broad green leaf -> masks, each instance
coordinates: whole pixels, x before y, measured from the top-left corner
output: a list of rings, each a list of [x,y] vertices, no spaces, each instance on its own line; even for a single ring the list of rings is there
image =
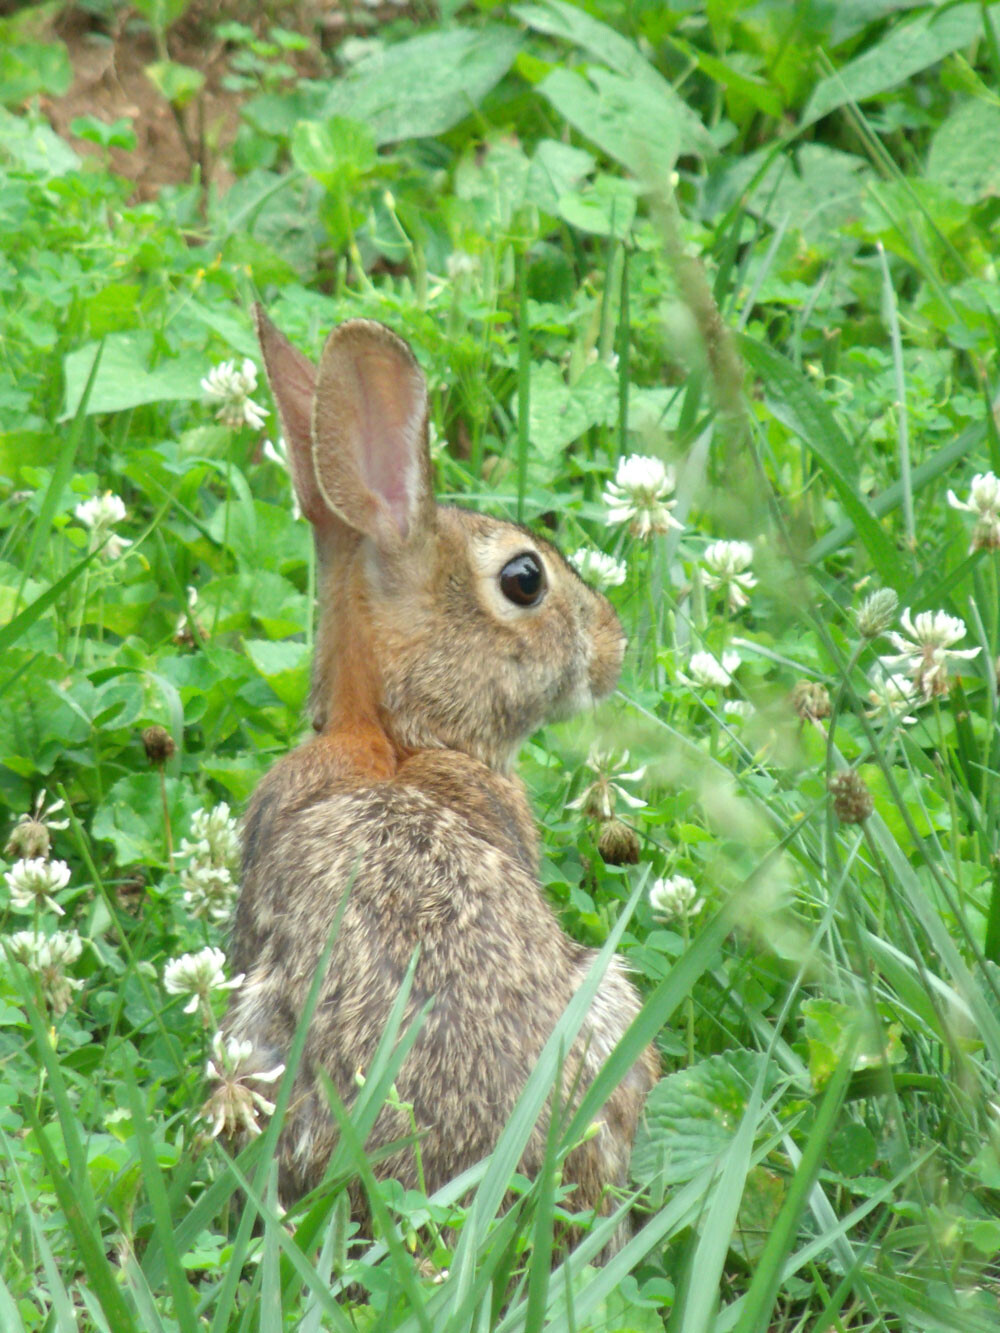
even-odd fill
[[[749,102],[753,107],[767,115],[777,118],[783,113],[783,103],[778,91],[759,76],[739,69],[730,61],[722,60],[672,36],[671,43],[690,61],[721,86]]]
[[[32,116],[18,117],[0,106],[0,162],[10,161],[24,170],[42,177],[58,177],[79,170],[80,158],[51,128],[47,122]]]
[[[264,640],[247,640],[245,646],[248,657],[260,674],[267,682],[281,701],[295,710],[303,709],[308,690],[310,650],[307,645],[299,643],[275,642]]]
[[[595,164],[593,156],[584,150],[555,140],[547,139],[538,144],[529,165],[525,185],[525,199],[548,214],[555,215],[561,199],[576,188],[581,180],[593,171]]]
[[[861,215],[865,201],[865,185],[870,172],[861,158],[820,144],[805,144],[791,157],[786,155],[775,159],[748,197],[746,203],[748,211],[769,221],[774,226],[785,224],[801,233],[812,242],[822,245],[829,236]]]
[[[567,385],[560,369],[554,362],[548,361],[533,366],[530,390],[528,432],[532,450],[547,458],[554,458],[577,439],[592,425],[612,421],[617,402],[617,385],[614,373],[609,367],[599,364],[588,368],[574,386]]]
[[[192,0],[134,0],[134,8],[140,12],[150,23],[155,28],[164,31],[184,14]]]
[[[590,189],[565,195],[558,202],[558,212],[562,218],[580,230],[599,236],[626,238],[629,234],[636,210],[635,186],[627,180],[603,174],[597,177]]]
[[[118,147],[128,151],[134,150],[136,143],[136,136],[129,117],[118,117],[112,122],[108,123],[93,115],[83,115],[75,118],[70,124],[70,133],[74,136],[104,147]]]
[[[831,6],[827,20],[829,24],[829,40],[831,47],[836,47],[868,26],[897,11],[924,7],[925,0],[839,0],[835,6]]]
[[[104,342],[104,353],[86,409],[87,414],[124,411],[148,403],[200,398],[203,394],[200,382],[210,368],[204,357],[192,350],[152,367],[154,338],[152,332],[137,331],[108,334]],[[65,398],[61,421],[75,415],[100,343],[91,342],[68,354],[64,360]]]
[[[446,32],[429,32],[378,50],[357,63],[348,75],[333,82],[323,107],[324,116],[348,117],[367,126],[377,145],[439,135],[466,117],[508,71],[521,41],[513,28],[494,26],[474,30],[461,28]]]
[[[94,839],[110,841],[115,848],[117,862],[121,866],[143,863],[157,865],[167,862],[167,848],[162,791],[159,772],[146,771],[130,774],[114,784],[94,815],[91,832]],[[201,807],[200,800],[187,783],[175,778],[164,778],[167,808],[175,845],[179,845],[179,836],[188,829],[191,816]]]
[[[833,1135],[828,1146],[828,1160],[832,1168],[847,1177],[856,1177],[868,1172],[874,1164],[877,1156],[877,1145],[874,1137],[868,1127],[856,1121],[850,1121]]]
[[[848,102],[862,102],[897,86],[957,50],[968,45],[982,34],[983,10],[978,4],[967,3],[949,7],[934,7],[912,20],[893,27],[881,41],[818,83],[803,113],[801,126],[807,126]]]
[[[163,97],[177,107],[183,109],[201,92],[205,82],[205,76],[202,71],[191,66],[172,61],[159,61],[146,66],[145,73]]]
[[[41,94],[59,97],[67,92],[72,82],[73,72],[65,46],[60,41],[11,43],[0,29],[0,103],[16,107]]]
[[[928,155],[925,175],[930,179],[946,187],[965,204],[973,204],[984,198],[1000,195],[1000,107],[977,99],[969,99],[956,107],[934,133]]]
[[[763,1057],[753,1051],[740,1050],[712,1056],[688,1068],[664,1077],[650,1093],[632,1154],[631,1171],[636,1180],[645,1185],[657,1181],[670,1185],[687,1182],[717,1159],[731,1144],[741,1124]],[[764,1097],[776,1083],[776,1075],[769,1071],[764,1080]]]
[[[858,1012],[856,1008],[830,999],[814,997],[802,1002],[803,1028],[808,1045],[810,1075],[815,1089],[823,1088],[839,1066],[848,1048],[853,1050],[851,1071],[898,1063],[906,1057],[901,1042],[901,1025],[895,1022],[878,1028],[872,1019],[858,1031]]]
[[[709,157],[715,154],[715,146],[697,115],[649,62],[634,43],[578,6],[558,0],[547,0],[539,4],[520,4],[513,7],[514,15],[533,29],[575,44],[631,83],[642,83],[648,90],[652,105],[659,105],[666,114],[646,125],[646,133],[662,134],[668,122],[677,134],[679,152]]]
[[[368,127],[357,120],[342,116],[332,116],[323,122],[303,121],[296,125],[291,142],[292,156],[297,166],[328,189],[346,189],[375,168],[378,158],[374,137]]]
[[[247,313],[235,311],[233,307],[208,305],[190,298],[185,304],[185,314],[194,316],[214,331],[235,354],[259,361],[260,350]],[[228,437],[228,428],[221,427],[222,438]]]
[[[680,121],[674,104],[655,87],[593,65],[585,72],[557,67],[540,85],[540,90],[573,128],[596,145],[611,158],[625,166],[640,180],[660,183],[668,181],[681,146]]]
[[[739,1209],[733,1247],[740,1251],[748,1263],[753,1264],[758,1259],[783,1203],[786,1190],[784,1177],[759,1164],[749,1171]]]

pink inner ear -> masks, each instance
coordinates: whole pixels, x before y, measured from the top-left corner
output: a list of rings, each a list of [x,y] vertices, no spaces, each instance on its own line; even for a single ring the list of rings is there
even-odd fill
[[[423,445],[422,432],[425,400],[422,383],[409,367],[401,365],[398,356],[369,354],[354,363],[359,386],[360,464],[364,483],[383,503],[403,540],[408,537],[420,500],[421,475],[418,459]]]

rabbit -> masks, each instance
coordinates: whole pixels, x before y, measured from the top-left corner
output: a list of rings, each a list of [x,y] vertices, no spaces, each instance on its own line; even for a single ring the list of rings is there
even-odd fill
[[[541,723],[570,714],[612,691],[619,674],[626,641],[610,602],[588,587],[550,544],[522,527],[434,501],[428,440],[426,381],[408,344],[378,322],[350,319],[329,334],[317,368],[278,331],[258,305],[254,319],[287,444],[290,470],[302,512],[313,526],[317,553],[319,618],[310,703],[316,734],[273,766],[252,795],[244,823],[242,884],[232,930],[230,960],[246,979],[232,994],[223,1032],[253,1046],[252,1067],[261,1070],[285,1060],[332,922],[351,884],[279,1139],[279,1193],[286,1204],[320,1184],[338,1134],[318,1071],[324,1070],[348,1107],[370,1063],[416,946],[420,954],[403,1027],[431,999],[430,1012],[395,1081],[399,1100],[413,1108],[423,1175],[418,1174],[410,1114],[398,1104],[382,1108],[366,1145],[369,1152],[406,1139],[374,1167],[377,1176],[431,1192],[491,1153],[548,1036],[593,962],[594,953],[565,935],[539,886],[539,840],[525,791],[512,766],[519,746]],[[632,1140],[659,1062],[650,1046],[610,1096],[592,1133],[568,1154],[563,1169],[573,1208],[608,1211],[608,1187],[625,1185]],[[637,1013],[640,998],[615,957],[564,1065],[565,1088],[578,1098]],[[519,1168],[532,1177],[544,1161],[545,1123],[533,1129]],[[351,1209],[365,1227],[366,1201],[356,1193]]]

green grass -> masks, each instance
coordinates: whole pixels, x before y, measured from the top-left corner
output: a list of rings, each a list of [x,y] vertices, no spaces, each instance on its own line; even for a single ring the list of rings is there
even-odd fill
[[[231,75],[247,94],[235,143],[196,151],[221,157],[234,184],[225,192],[182,184],[143,204],[109,167],[108,146],[132,143],[129,126],[77,125],[100,151],[85,159],[53,135],[31,99],[65,88],[67,62],[24,8],[0,26],[0,830],[61,797],[49,835],[20,827],[0,882],[0,1327],[13,1333],[389,1329],[849,1333],[1000,1329],[1000,736],[997,725],[1000,527],[963,509],[975,475],[1000,472],[997,420],[1000,9],[996,6],[542,3],[456,6],[416,27],[403,16],[331,54],[280,24],[225,28]],[[251,396],[270,415],[264,429],[219,420],[200,383],[222,361],[258,360],[249,312],[254,299],[311,356],[334,323],[355,314],[381,319],[408,337],[427,374],[438,492],[618,561],[614,598],[631,642],[619,693],[597,716],[544,730],[520,760],[542,831],[542,879],[567,930],[605,955],[559,1026],[492,1158],[430,1198],[378,1180],[362,1146],[411,1041],[401,1001],[350,1111],[330,1092],[341,1135],[324,1184],[283,1216],[271,1161],[305,1027],[256,1139],[235,1159],[199,1114],[225,992],[207,990],[192,1010],[164,977],[169,961],[224,942],[236,860],[220,816],[206,850],[206,813],[223,802],[238,814],[261,775],[303,735],[316,575],[307,525],[295,517],[266,387]],[[635,1054],[653,1039],[664,1061],[633,1155],[633,1188],[566,1253],[561,1163]],[[560,1055],[613,948],[625,957],[644,995],[643,1011],[578,1110],[552,1120],[545,1169],[531,1182],[515,1176],[522,1145],[559,1074]],[[642,537],[609,517],[605,494],[621,459],[637,453],[673,468],[676,528]],[[936,677],[914,659],[892,666],[907,690],[887,712],[872,699],[905,610],[960,618],[959,657]],[[48,900],[26,901],[13,867],[28,839],[67,875]],[[718,540],[751,544],[742,584],[719,579],[710,548]],[[370,1196],[376,1240],[353,1235],[346,1192],[358,1181]],[[96,530],[75,511],[111,491],[125,515]],[[635,1234],[604,1268],[593,1263],[630,1208]],[[156,85],[180,106],[198,80],[162,67]],[[156,725],[174,744],[161,763],[149,760],[141,734]],[[879,625],[857,617],[877,589],[896,595]],[[691,881],[688,910],[671,910],[662,879]],[[301,78],[290,62],[304,41],[323,77]],[[640,863],[615,865],[610,846],[634,840]],[[596,816],[598,781],[625,830]],[[172,14],[147,12],[169,54]]]

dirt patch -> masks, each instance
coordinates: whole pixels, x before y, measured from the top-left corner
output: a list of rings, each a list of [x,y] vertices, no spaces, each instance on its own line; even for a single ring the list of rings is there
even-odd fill
[[[230,69],[230,47],[214,36],[214,24],[229,16],[263,31],[268,25],[257,10],[207,3],[199,11],[196,4],[169,33],[169,55],[173,61],[196,68],[206,77],[203,92],[180,113],[174,111],[146,74],[146,68],[158,58],[151,32],[128,8],[118,11],[108,28],[82,9],[66,9],[56,22],[52,36],[65,44],[73,70],[73,83],[65,95],[41,99],[41,106],[55,130],[82,154],[100,154],[105,150],[71,135],[69,126],[75,118],[89,114],[109,124],[122,117],[129,119],[136,137],[135,150],[110,149],[112,170],[135,183],[138,199],[154,198],[162,186],[198,180],[224,191],[232,181],[226,152],[239,127],[239,108],[249,93],[228,91],[222,84]],[[323,63],[318,46],[329,47],[350,33],[369,33],[385,19],[407,12],[396,0],[382,4],[272,6],[269,12],[280,25],[310,36],[314,50],[294,54],[298,74],[317,77]]]
[[[91,115],[107,123],[124,117],[130,121],[136,137],[135,150],[110,149],[113,170],[135,183],[138,198],[154,198],[162,186],[189,181],[199,172],[208,183],[225,189],[229,182],[223,151],[236,135],[241,97],[220,87],[227,68],[225,47],[195,34],[171,34],[170,57],[203,71],[206,82],[202,95],[178,117],[144,72],[157,57],[152,35],[124,11],[111,31],[95,28],[84,11],[69,11],[60,21],[55,35],[65,43],[74,74],[71,87],[63,97],[44,99],[42,107],[56,131],[82,154],[103,152],[97,146],[73,137],[69,127],[75,117]]]

